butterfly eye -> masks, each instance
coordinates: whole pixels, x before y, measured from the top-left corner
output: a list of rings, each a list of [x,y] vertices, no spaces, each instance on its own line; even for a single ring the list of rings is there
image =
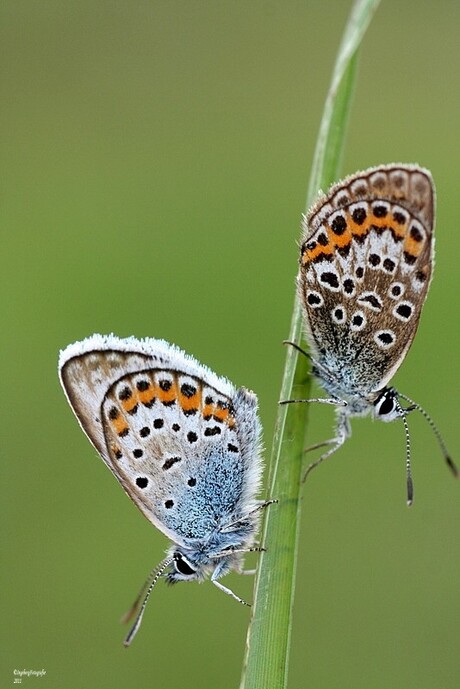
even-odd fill
[[[374,405],[377,415],[381,417],[391,416],[393,417],[395,412],[397,408],[397,405],[394,391],[390,389],[386,389],[383,393],[376,401]]]
[[[174,565],[177,571],[181,574],[185,576],[190,576],[195,574],[196,570],[192,568],[188,562],[181,553],[175,551],[174,556]]]

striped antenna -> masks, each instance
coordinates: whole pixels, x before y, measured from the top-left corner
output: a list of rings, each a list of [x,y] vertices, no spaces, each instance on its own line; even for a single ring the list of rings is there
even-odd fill
[[[398,393],[398,396],[410,403],[412,408],[406,411],[418,410],[423,416],[428,423],[436,438],[440,447],[443,456],[446,463],[453,475],[457,478],[459,477],[459,470],[449,453],[442,437],[435,423],[429,415],[421,406],[405,395]]]
[[[174,561],[174,557],[169,557],[162,561],[149,575],[144,585],[140,591],[133,605],[130,609],[124,616],[121,621],[125,623],[131,620],[139,606],[140,601],[145,590],[146,592],[134,623],[123,643],[124,647],[129,647],[141,624],[144,612],[151,592],[158,580],[162,575],[166,568]]]

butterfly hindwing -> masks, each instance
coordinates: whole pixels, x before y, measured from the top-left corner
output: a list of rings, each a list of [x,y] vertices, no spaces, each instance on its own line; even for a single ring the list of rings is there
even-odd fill
[[[258,458],[259,431],[256,397],[244,389],[237,390],[225,379],[217,376],[180,350],[162,341],[94,337],[65,349],[61,356],[61,378],[69,400],[84,430],[127,493],[147,518],[176,543],[185,544],[190,541],[202,539],[214,529],[247,509],[259,484],[261,468]]]
[[[306,217],[300,263],[298,287],[308,325],[308,336],[315,352],[324,358],[323,364],[329,371],[342,374],[344,365],[351,370],[349,385],[364,393],[381,388],[391,378],[402,361],[415,335],[430,279],[433,259],[434,184],[428,171],[412,166],[394,165],[371,169],[364,173],[357,173],[334,186],[326,197],[321,197]]]

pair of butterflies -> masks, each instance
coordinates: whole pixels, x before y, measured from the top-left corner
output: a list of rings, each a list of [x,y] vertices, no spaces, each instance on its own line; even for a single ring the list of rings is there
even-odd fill
[[[239,389],[176,347],[161,340],[95,335],[62,350],[59,361],[60,378],[69,402],[84,432],[134,503],[150,521],[172,541],[165,559],[153,570],[126,618],[135,620],[124,644],[129,646],[140,625],[148,597],[159,578],[165,574],[169,582],[210,579],[219,589],[245,603],[219,580],[231,570],[241,571],[244,553],[260,549],[255,543],[262,509],[273,502],[256,500],[261,480],[261,433],[255,394],[243,388]],[[431,418],[419,405],[387,385],[406,355],[415,334],[431,276],[433,261],[434,190],[430,172],[416,166],[390,164],[358,173],[335,185],[312,207],[305,219],[297,287],[303,307],[310,352],[302,352],[311,359],[312,371],[330,397],[313,400],[334,405],[338,410],[335,437],[315,447],[329,447],[306,472],[336,451],[350,434],[350,417],[370,414],[386,422],[401,418],[405,428],[408,504],[412,502],[409,435],[406,415],[417,408],[429,422],[454,475],[456,469]]]

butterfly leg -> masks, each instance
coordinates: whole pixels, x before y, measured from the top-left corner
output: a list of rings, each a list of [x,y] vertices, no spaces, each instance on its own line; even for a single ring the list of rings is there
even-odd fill
[[[211,555],[214,558],[227,558],[231,554],[242,553],[259,552],[266,552],[266,548],[258,546],[252,546],[254,547],[242,548],[229,548],[219,553]],[[256,569],[252,569],[250,570],[242,570],[238,573],[246,575],[253,575],[256,573]],[[216,576],[220,576],[221,569],[216,568],[217,572]]]
[[[280,405],[296,403],[320,403],[332,405],[334,406],[345,407],[347,406],[347,402],[336,398],[309,398],[307,399],[298,399],[280,400],[279,403]]]
[[[239,529],[242,524],[247,521],[250,516],[262,509],[264,509],[270,505],[278,503],[278,499],[273,499],[262,502],[253,509],[248,513],[227,525],[221,529],[221,532],[225,533],[233,531]]]
[[[315,444],[308,447],[304,450],[304,454],[309,452],[335,443],[336,442],[336,438],[332,438]]]
[[[344,443],[347,438],[351,435],[351,427],[347,416],[343,413],[339,413],[336,430],[336,434],[335,438],[323,442],[307,448],[307,451],[329,445],[333,445],[330,449],[319,457],[319,459],[309,465],[306,470],[303,477],[302,482],[304,482],[311,471],[326,459],[336,452]]]
[[[258,546],[252,546],[254,547],[242,548],[236,548],[230,547],[221,552],[212,555],[212,558],[221,558],[226,557],[230,554],[240,553],[261,552],[266,552],[265,548]]]
[[[228,595],[232,597],[241,604],[251,607],[251,604],[245,601],[236,595],[233,591],[222,584],[214,578],[216,576],[217,568],[211,577],[211,581],[215,586]]]
[[[277,504],[278,503],[278,499],[271,499],[264,501],[259,504],[244,517],[242,518],[245,519],[251,515],[273,504]]]
[[[266,549],[263,547],[255,547],[251,548],[246,551],[240,550],[242,551],[234,551],[237,552],[266,552]],[[254,569],[247,570],[243,570],[239,573],[246,575],[255,575],[257,570],[254,568]]]

